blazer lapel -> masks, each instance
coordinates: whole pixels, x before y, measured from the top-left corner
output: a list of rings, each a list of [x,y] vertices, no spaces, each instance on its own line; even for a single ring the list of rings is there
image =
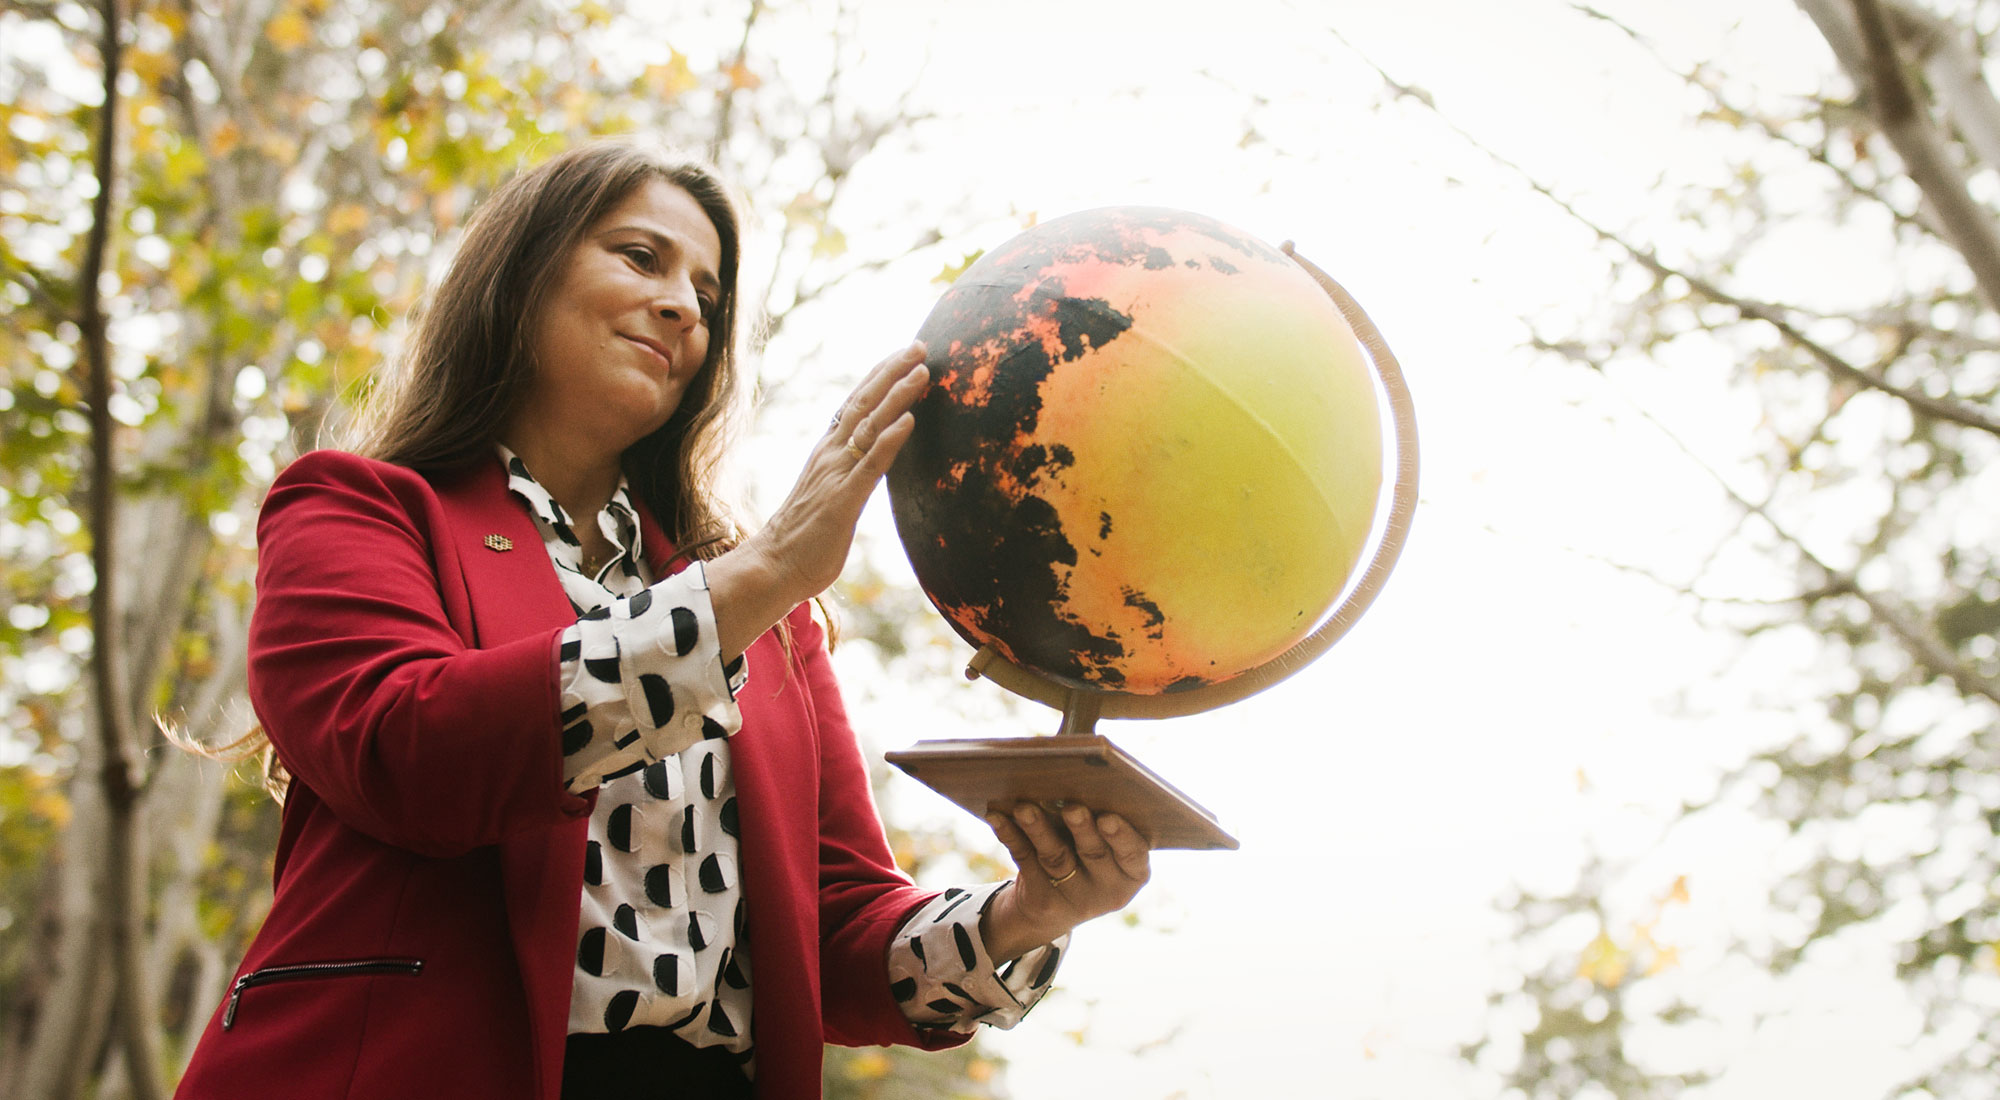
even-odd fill
[[[637,508],[638,518],[646,563],[656,582],[687,567],[689,563],[685,561],[678,562],[669,573],[668,564],[677,552],[676,547],[655,517],[647,503],[635,491],[631,496]]]
[[[497,459],[477,462],[432,480],[449,520],[447,539],[458,557],[466,581],[475,634],[471,645],[489,647],[574,621],[575,614],[557,576],[531,515],[507,488],[506,472]]]

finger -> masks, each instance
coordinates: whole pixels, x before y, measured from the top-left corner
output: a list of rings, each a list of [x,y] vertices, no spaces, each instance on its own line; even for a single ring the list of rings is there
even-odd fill
[[[856,445],[862,452],[862,458],[857,464],[855,472],[862,474],[872,481],[885,475],[914,431],[914,418],[912,414],[905,412],[886,428],[865,448]]]
[[[1092,812],[1087,806],[1073,805],[1063,809],[1063,821],[1071,837],[1073,850],[1082,861],[1087,872],[1094,875],[1113,868],[1113,853],[1106,840],[1101,834]]]
[[[920,362],[911,367],[891,388],[877,405],[857,419],[848,439],[864,452],[872,450],[882,436],[875,426],[892,424],[904,418],[923,396],[929,385],[929,374],[925,365]]]
[[[1142,884],[1148,880],[1150,871],[1150,841],[1120,816],[1113,813],[1100,814],[1096,822],[1097,829],[1104,838],[1119,869],[1127,877]]]
[[[1067,838],[1058,833],[1050,816],[1031,803],[1023,803],[1015,808],[1014,819],[1033,847],[1033,858],[1042,871],[1052,879],[1061,878],[1077,868],[1076,857]]]
[[[995,810],[986,814],[986,820],[1000,842],[1018,867],[1025,868],[1036,860],[1036,853],[1032,843],[1008,815]]]
[[[924,359],[926,352],[921,342],[914,342],[885,359],[872,370],[849,396],[830,426],[829,434],[844,439],[852,435],[858,422],[881,405],[897,384],[905,379]]]
[[[876,407],[876,420],[881,421],[891,420],[914,407],[928,389],[931,377],[927,364],[920,358],[899,375]]]

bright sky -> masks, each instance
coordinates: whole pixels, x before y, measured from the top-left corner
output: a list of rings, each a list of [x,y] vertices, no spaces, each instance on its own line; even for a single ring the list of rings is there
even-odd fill
[[[1241,0],[1174,17],[1158,4],[1026,0],[1006,5],[870,0],[860,18],[870,74],[892,87],[928,57],[922,95],[947,118],[918,160],[886,167],[855,188],[891,212],[915,189],[960,194],[995,245],[1026,217],[1129,202],[1191,208],[1297,247],[1354,291],[1394,346],[1414,388],[1424,443],[1424,501],[1403,563],[1374,611],[1329,657],[1288,683],[1227,710],[1161,723],[1108,723],[1104,731],[1216,813],[1244,842],[1239,853],[1161,853],[1137,929],[1104,921],[1081,932],[1060,993],[994,1045],[1008,1055],[1014,1094],[1034,1098],[1490,1097],[1493,1081],[1458,1060],[1457,1046],[1481,1035],[1485,996],[1511,972],[1493,900],[1511,884],[1565,889],[1588,840],[1644,866],[1617,903],[1636,917],[1686,875],[1689,894],[1656,933],[1682,951],[1681,990],[1736,1024],[1660,1040],[1659,1057],[1732,1068],[1704,1097],[1875,1097],[1905,1069],[1916,1020],[1897,1006],[1888,957],[1840,945],[1801,977],[1814,1009],[1756,1028],[1746,1014],[1768,984],[1721,954],[1724,933],[1752,933],[1775,837],[1746,817],[1661,845],[1659,826],[1678,799],[1704,793],[1716,769],[1777,729],[1770,716],[1731,712],[1732,688],[1773,669],[1723,669],[1734,651],[1695,622],[1692,607],[1605,560],[1685,575],[1733,520],[1702,473],[1605,384],[1520,353],[1527,315],[1555,334],[1605,304],[1604,265],[1588,236],[1409,102],[1382,108],[1381,83],[1329,26],[1403,80],[1426,88],[1455,121],[1613,225],[1654,231],[1666,215],[1644,209],[1654,187],[1720,171],[1712,133],[1691,127],[1691,96],[1621,35],[1553,0],[1312,3]],[[1774,94],[1811,89],[1825,58],[1810,27],[1788,3],[1608,4],[1680,63],[1707,58]],[[1053,732],[1055,715],[1030,706],[1013,716],[954,674],[968,650],[935,655],[932,680],[870,685],[866,654],[846,654],[856,710],[881,749],[940,734]],[[827,304],[810,335],[857,372],[916,329],[939,292],[921,262]],[[1619,380],[1700,453],[1724,462],[1752,415],[1718,397],[1719,361]],[[904,571],[884,499],[864,521],[865,553]],[[905,780],[894,789],[895,812],[977,824]],[[781,450],[815,414],[778,410],[759,430]]]

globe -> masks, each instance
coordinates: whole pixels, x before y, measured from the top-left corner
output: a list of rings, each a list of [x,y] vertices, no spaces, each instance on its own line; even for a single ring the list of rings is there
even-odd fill
[[[915,410],[915,431],[887,477],[899,534],[922,590],[962,638],[1020,667],[1075,689],[1152,696],[1221,683],[1271,660],[1311,633],[1340,594],[1367,542],[1381,490],[1383,429],[1367,358],[1326,291],[1282,251],[1212,218],[1184,211],[1128,206],[1084,211],[1039,224],[985,254],[947,289],[920,329],[933,386]]]

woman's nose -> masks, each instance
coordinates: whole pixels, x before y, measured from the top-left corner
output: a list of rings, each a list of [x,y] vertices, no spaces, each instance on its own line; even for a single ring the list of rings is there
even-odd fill
[[[655,301],[655,310],[663,319],[685,325],[694,323],[700,316],[699,300],[691,283],[685,276],[676,275],[663,280]]]

